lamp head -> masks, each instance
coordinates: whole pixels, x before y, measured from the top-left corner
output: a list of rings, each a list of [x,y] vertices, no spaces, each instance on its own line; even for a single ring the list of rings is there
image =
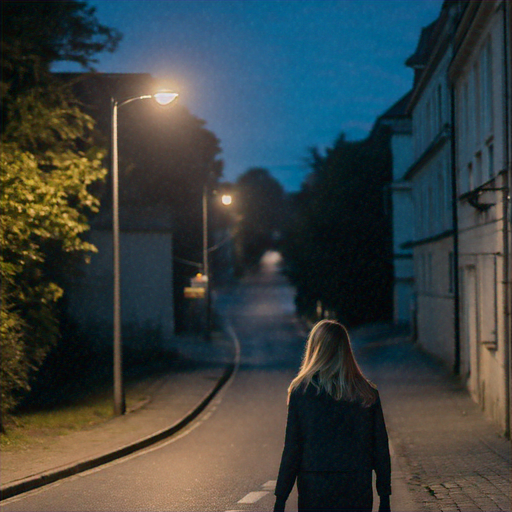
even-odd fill
[[[228,206],[232,204],[232,196],[228,194],[223,194],[225,195],[222,195],[221,201],[223,205]]]
[[[162,91],[155,93],[153,96],[154,98],[157,102],[158,103],[163,106],[167,105],[174,101],[178,96],[178,93],[176,93],[169,91]]]

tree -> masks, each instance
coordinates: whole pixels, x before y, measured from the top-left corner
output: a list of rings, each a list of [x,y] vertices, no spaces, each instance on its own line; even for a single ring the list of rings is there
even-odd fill
[[[93,120],[81,111],[68,86],[55,79],[50,72],[51,63],[60,60],[72,60],[87,67],[93,63],[92,56],[98,51],[114,49],[119,39],[118,33],[99,24],[94,17],[94,9],[87,8],[85,2],[2,2],[2,56],[1,101],[2,115],[1,150],[1,203],[2,207],[0,272],[2,281],[1,294],[1,358],[0,375],[2,417],[15,406],[21,391],[29,387],[29,379],[59,336],[56,304],[63,292],[56,276],[56,269],[66,265],[71,257],[94,250],[93,246],[83,241],[80,235],[88,229],[87,211],[97,211],[99,204],[90,187],[107,174],[101,163],[105,153],[94,146],[91,136]]]
[[[258,263],[265,250],[276,248],[280,235],[282,221],[286,206],[286,196],[282,186],[265,168],[251,168],[239,177],[235,185],[236,203],[236,209],[240,219],[235,239],[235,247],[237,258],[238,273]]]
[[[347,142],[343,135],[323,155],[316,149],[311,149],[309,163],[312,171],[301,191],[294,197],[292,211],[284,231],[283,253],[288,275],[297,288],[297,305],[300,312],[312,318],[317,316],[317,306],[321,311],[330,310],[343,321],[351,325],[389,319],[391,312],[391,281],[392,277],[391,254],[391,226],[389,214],[385,212],[384,197],[385,185],[391,181],[391,159],[388,134],[381,131],[362,141]]]

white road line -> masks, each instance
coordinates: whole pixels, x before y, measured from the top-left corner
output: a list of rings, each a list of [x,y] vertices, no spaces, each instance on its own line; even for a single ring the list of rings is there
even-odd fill
[[[276,480],[270,480],[268,481],[262,485],[262,488],[270,491],[275,490],[276,484]]]
[[[237,503],[248,503],[250,504],[255,503],[265,496],[270,493],[267,491],[255,491],[257,492],[252,492],[248,493],[245,497],[238,501]]]

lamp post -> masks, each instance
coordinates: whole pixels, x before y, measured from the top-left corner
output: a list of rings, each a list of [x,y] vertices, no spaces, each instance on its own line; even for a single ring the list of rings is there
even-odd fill
[[[155,94],[136,96],[120,100],[111,97],[112,146],[111,151],[112,178],[113,240],[113,272],[114,276],[113,305],[113,362],[114,384],[114,415],[121,415],[125,413],[125,400],[122,375],[122,354],[121,331],[121,305],[120,282],[120,239],[119,216],[119,201],[118,184],[119,180],[118,163],[118,109],[127,104],[137,100],[150,99],[155,99],[159,104],[164,106],[169,104],[175,100],[179,94],[167,91],[162,91]]]
[[[211,323],[210,315],[210,297],[209,266],[208,243],[208,203],[207,199],[208,189],[207,183],[205,183],[203,187],[203,196],[202,200],[203,214],[203,273],[205,281],[205,309],[206,313],[205,326],[205,337],[209,339],[210,333],[210,321]]]
[[[210,283],[209,260],[209,253],[216,248],[208,248],[208,185],[206,182],[203,187],[202,208],[203,206],[203,272],[205,283],[205,311],[206,315],[205,324],[205,337],[209,340],[211,329],[211,290]],[[221,203],[225,206],[230,206],[232,203],[232,196],[229,194],[223,194],[221,198]]]

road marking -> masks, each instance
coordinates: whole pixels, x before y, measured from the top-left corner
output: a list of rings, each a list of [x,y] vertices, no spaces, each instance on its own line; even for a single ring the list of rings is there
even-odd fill
[[[255,491],[257,492],[252,492],[248,493],[245,497],[238,501],[237,503],[248,503],[250,504],[255,503],[268,494],[269,494],[269,491]]]
[[[268,481],[262,485],[262,488],[266,490],[271,491],[275,490],[276,484],[276,480],[270,480]]]

